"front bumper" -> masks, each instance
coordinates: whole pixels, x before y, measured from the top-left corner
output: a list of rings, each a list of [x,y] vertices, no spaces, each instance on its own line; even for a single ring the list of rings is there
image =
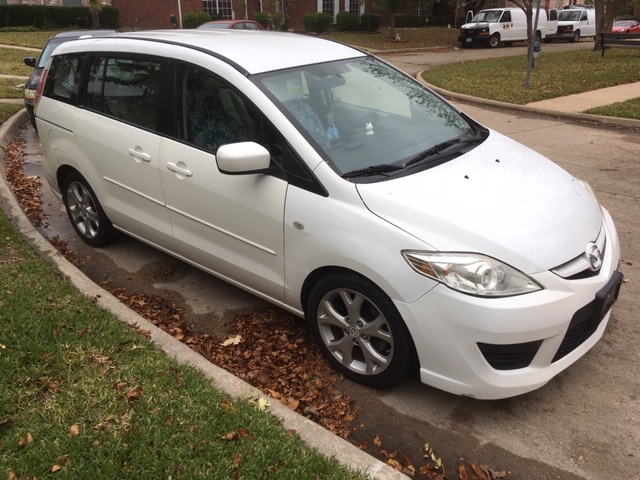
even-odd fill
[[[469,45],[488,44],[491,38],[491,35],[482,35],[464,36],[460,35],[462,36],[458,36],[458,42],[464,45],[464,44]]]
[[[574,280],[564,279],[551,272],[544,272],[531,276],[546,288],[542,291],[519,296],[495,299],[480,298],[461,294],[440,284],[413,304],[395,302],[412,335],[419,357],[422,382],[452,393],[483,399],[507,398],[531,391],[542,386],[585,354],[600,338],[604,332],[610,316],[610,309],[622,279],[617,270],[620,257],[619,242],[611,217],[605,212],[605,227],[607,242],[602,268],[596,276]],[[601,298],[605,292],[609,294],[607,299]]]

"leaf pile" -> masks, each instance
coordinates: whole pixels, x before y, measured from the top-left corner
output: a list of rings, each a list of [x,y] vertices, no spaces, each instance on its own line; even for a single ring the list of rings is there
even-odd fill
[[[41,195],[42,185],[37,177],[25,175],[22,166],[22,162],[25,143],[23,140],[15,140],[9,143],[5,152],[5,175],[9,183],[11,190],[13,191],[30,221],[36,226],[41,226],[44,219],[44,215],[41,202]]]
[[[183,323],[184,310],[166,296],[127,292],[122,288],[113,288],[110,292],[123,303],[212,362],[259,389],[268,395],[341,437],[346,438],[353,432],[352,424],[361,407],[348,396],[333,388],[341,378],[326,361],[312,339],[305,323],[291,315],[272,309],[265,309],[236,317],[227,337],[223,339],[193,332],[193,328]]]

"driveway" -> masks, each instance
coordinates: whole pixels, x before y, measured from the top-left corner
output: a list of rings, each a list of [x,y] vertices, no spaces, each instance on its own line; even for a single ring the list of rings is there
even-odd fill
[[[390,390],[375,391],[344,381],[340,387],[364,404],[364,411],[355,424],[352,440],[382,459],[381,450],[407,457],[417,469],[424,463],[422,447],[427,442],[444,461],[449,478],[453,479],[461,458],[512,472],[508,479],[519,480],[579,479],[596,480],[615,478],[640,479],[640,312],[640,242],[640,164],[636,161],[640,150],[640,132],[564,121],[556,118],[459,104],[461,108],[482,123],[546,155],[573,174],[590,182],[599,198],[616,220],[622,247],[622,270],[627,279],[603,339],[582,359],[538,391],[512,399],[497,401],[479,401],[443,393],[411,379]],[[42,233],[49,238],[58,237],[77,255],[85,259],[82,269],[98,284],[169,294],[188,310],[187,320],[203,332],[217,332],[239,312],[262,306],[257,299],[127,237],[107,248],[95,250],[79,241],[70,226],[62,207],[45,188],[43,202],[49,217]],[[24,158],[26,174],[39,176],[42,157],[35,132],[29,127],[21,134],[26,142]],[[415,69],[422,70],[424,60],[416,60]],[[377,435],[382,445],[373,442]]]

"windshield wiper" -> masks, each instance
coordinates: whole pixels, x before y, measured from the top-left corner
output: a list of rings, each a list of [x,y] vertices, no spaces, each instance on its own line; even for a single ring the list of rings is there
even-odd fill
[[[433,159],[433,157],[443,152],[453,146],[457,146],[472,143],[479,141],[482,137],[476,134],[470,137],[464,138],[459,137],[442,142],[418,154],[411,158],[402,165],[404,167],[410,167],[426,159]]]
[[[381,164],[367,167],[348,172],[342,175],[343,178],[349,178],[369,176],[378,175],[382,175],[394,172],[403,169],[403,166],[394,165],[390,164]]]

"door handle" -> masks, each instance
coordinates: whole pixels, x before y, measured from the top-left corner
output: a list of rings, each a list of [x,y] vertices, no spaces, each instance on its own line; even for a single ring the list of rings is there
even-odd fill
[[[128,149],[129,154],[133,156],[135,158],[146,162],[150,162],[152,157],[148,154],[138,149],[140,147],[136,147],[137,149],[131,149],[133,148]]]
[[[167,162],[167,167],[169,170],[179,174],[187,177],[191,177],[193,175],[191,171],[186,168],[184,168],[172,162]]]

